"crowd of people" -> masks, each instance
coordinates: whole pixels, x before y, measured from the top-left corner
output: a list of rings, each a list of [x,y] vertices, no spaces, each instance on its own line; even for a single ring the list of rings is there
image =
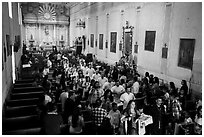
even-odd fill
[[[87,61],[85,57],[78,55],[76,56],[63,54],[60,52],[55,52],[48,54],[44,54],[44,66],[40,68],[36,67],[33,73],[33,76],[35,80],[34,85],[37,86],[42,86],[44,89],[44,94],[40,100],[38,109],[42,124],[42,134],[60,134],[60,125],[63,124],[67,125],[68,134],[84,134],[87,120],[93,123],[91,130],[92,134],[99,135],[106,134],[110,135],[115,134],[132,135],[140,134],[139,130],[142,123],[138,124],[138,119],[144,115],[152,117],[152,123],[144,126],[145,130],[143,134],[150,135],[162,135],[185,134],[202,134],[202,103],[195,102],[195,106],[194,111],[190,111],[186,108],[189,89],[185,80],[181,80],[181,87],[176,88],[174,82],[169,82],[168,84],[160,83],[159,78],[147,72],[143,75],[138,73],[135,64],[129,65],[123,56],[119,62],[112,65],[108,65],[104,63],[97,63],[97,61]],[[55,70],[49,78],[50,69]]]

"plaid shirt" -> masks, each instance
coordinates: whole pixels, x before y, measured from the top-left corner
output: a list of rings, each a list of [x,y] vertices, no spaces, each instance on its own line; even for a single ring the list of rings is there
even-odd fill
[[[106,115],[107,115],[107,111],[105,109],[101,108],[93,108],[92,110],[93,120],[95,124],[95,125],[100,126],[101,126],[103,120]]]

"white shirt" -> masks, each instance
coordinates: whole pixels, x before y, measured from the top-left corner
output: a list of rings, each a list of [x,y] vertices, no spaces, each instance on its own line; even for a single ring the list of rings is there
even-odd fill
[[[134,94],[137,94],[139,92],[139,88],[140,86],[138,82],[137,81],[135,82],[134,83],[132,87],[134,88],[132,90]]]
[[[45,95],[44,105],[45,103],[45,105],[50,102],[52,101],[51,97],[47,95]]]
[[[62,113],[64,111],[64,107],[66,99],[68,98],[68,92],[62,92],[59,99],[61,101],[62,109]]]
[[[57,54],[57,60],[61,60],[61,54]]]
[[[108,81],[104,83],[102,87],[102,88],[105,92],[107,89],[111,89],[111,83],[109,83]]]
[[[97,74],[93,74],[93,78],[95,81],[99,81],[98,80],[101,76],[99,73]]]
[[[105,77],[103,77],[103,80],[100,76],[98,79],[98,80],[101,87],[106,83],[104,82],[108,82],[108,79]]]
[[[48,59],[47,64],[48,68],[51,68],[52,64],[53,63],[49,60]]]
[[[127,107],[128,103],[130,100],[134,100],[135,98],[134,94],[133,93],[129,93],[129,95],[126,91],[125,93],[121,95],[120,99],[123,103],[123,109],[125,109]]]
[[[90,78],[92,78],[93,75],[95,71],[93,68],[89,68],[88,67],[87,72]]]
[[[124,91],[125,93],[125,90],[123,86],[119,85],[117,88],[117,86],[113,86],[111,89],[112,93],[114,93],[116,94],[113,94],[114,99],[114,103],[115,101],[118,105],[120,102],[120,96]]]
[[[50,70],[45,68],[43,71],[43,76],[48,75],[49,71]]]

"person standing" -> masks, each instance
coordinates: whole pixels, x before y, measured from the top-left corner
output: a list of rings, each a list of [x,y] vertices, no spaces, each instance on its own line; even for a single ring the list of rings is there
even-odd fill
[[[46,113],[43,117],[43,126],[42,130],[43,134],[48,135],[59,135],[61,133],[60,126],[62,123],[62,119],[61,114],[60,116],[57,112],[57,106],[50,102],[50,103],[47,104],[48,110],[47,115]]]
[[[102,105],[102,101],[99,99],[97,99],[96,102],[96,107],[92,109],[92,116],[94,124],[96,130],[96,134],[102,134],[100,133],[104,131],[101,131],[101,125],[103,121],[103,120],[106,116],[107,115],[107,111],[106,110],[102,108],[101,103]]]
[[[109,112],[108,117],[110,117],[110,122],[113,128],[114,132],[114,134],[119,134],[120,123],[121,115],[120,111],[118,110],[117,105],[114,101],[112,104],[112,110]]]
[[[73,111],[73,115],[69,116],[68,121],[69,129],[69,133],[74,135],[78,135],[82,134],[84,125],[84,119],[81,113],[79,108],[78,108]]]
[[[118,108],[121,112],[123,108],[122,109],[122,104],[120,100],[121,93],[122,95],[125,91],[124,87],[121,85],[119,85],[119,81],[117,81],[115,85],[115,86],[112,87],[111,90],[113,94],[114,100],[114,102],[116,102],[118,106]]]
[[[136,77],[134,77],[134,82],[132,87],[132,91],[135,96],[136,96],[136,95],[139,91],[140,86],[138,80],[138,78]]]
[[[131,92],[131,87],[129,84],[126,89],[126,92],[124,93],[120,96],[120,100],[123,104],[123,110],[126,108],[130,100],[134,100],[135,98],[134,94],[132,93]]]
[[[150,134],[153,135],[164,135],[164,129],[165,125],[164,122],[165,118],[164,120],[165,116],[165,109],[163,105],[162,104],[162,97],[160,96],[159,97],[158,96],[156,100],[156,104],[155,104],[151,107],[150,108],[150,115],[152,116],[153,120],[153,124],[151,124],[150,130]]]
[[[62,109],[63,114],[64,112],[64,106],[66,101],[68,97],[68,90],[65,90],[60,94],[59,101],[61,101]]]
[[[66,124],[69,122],[67,121],[69,116],[72,115],[74,110],[77,106],[76,102],[75,101],[76,96],[74,92],[72,91],[70,91],[69,94],[69,98],[65,101],[64,110],[64,114],[63,119],[65,124],[66,122]]]

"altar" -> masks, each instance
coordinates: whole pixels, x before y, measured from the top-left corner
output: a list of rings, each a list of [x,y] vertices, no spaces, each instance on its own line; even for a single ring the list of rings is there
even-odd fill
[[[58,49],[61,49],[61,47],[67,47],[69,44],[69,39],[68,41],[69,35],[69,10],[66,6],[66,4],[60,3],[31,3],[33,4],[27,3],[22,3],[22,13],[24,17],[23,21],[25,29],[25,41],[26,45],[30,48],[34,47],[36,50],[40,49],[51,50],[53,46],[62,46]]]

